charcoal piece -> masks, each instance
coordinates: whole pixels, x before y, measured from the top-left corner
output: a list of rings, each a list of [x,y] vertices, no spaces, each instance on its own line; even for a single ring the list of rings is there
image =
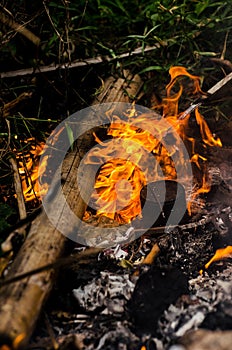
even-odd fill
[[[138,280],[131,298],[128,304],[128,309],[129,315],[133,323],[134,332],[139,335],[150,333],[151,334],[156,335],[157,322],[165,310],[183,294],[188,293],[188,285],[186,277],[179,268],[167,266],[160,268],[156,266],[152,266],[148,271],[142,274]]]
[[[217,329],[224,330],[231,330],[232,328],[232,307],[230,302],[226,301],[224,301],[217,305],[217,310],[212,312],[208,313],[200,327],[201,328],[203,328],[211,330],[219,330]]]
[[[168,222],[168,225],[174,225],[181,221],[181,222],[185,222],[188,217],[186,209],[186,201],[185,190],[183,186],[176,181],[172,180],[160,180],[158,181],[151,182],[142,188],[140,195],[141,203],[143,210],[142,212],[143,220],[138,222],[138,226],[142,224],[143,228],[150,227],[165,226]]]

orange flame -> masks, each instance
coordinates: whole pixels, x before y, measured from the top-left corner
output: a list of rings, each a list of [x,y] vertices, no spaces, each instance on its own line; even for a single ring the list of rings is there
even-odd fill
[[[22,344],[21,344],[22,342],[25,338],[25,333],[22,333],[17,336],[16,337],[13,341],[12,345],[10,346],[5,344],[1,346],[0,345],[0,350],[16,350],[20,348]]]
[[[173,145],[173,149],[168,151],[162,144],[160,140],[166,135],[166,127],[162,128],[162,122],[157,129],[155,120],[148,115],[143,114],[137,117],[135,108],[132,107],[127,116],[131,123],[127,124],[123,123],[118,116],[113,116],[113,121],[108,129],[107,134],[114,139],[119,141],[123,140],[126,151],[129,156],[126,160],[123,157],[123,150],[115,155],[115,148],[113,144],[106,146],[95,134],[95,138],[100,147],[95,147],[94,154],[87,156],[87,162],[91,164],[98,162],[104,155],[107,160],[101,168],[96,180],[95,186],[96,192],[92,197],[98,208],[97,215],[105,215],[122,223],[127,223],[141,214],[140,193],[142,187],[146,185],[146,180],[151,181],[162,179],[176,179],[176,168],[171,157],[176,153],[176,149]],[[189,114],[184,120],[178,120],[181,115],[178,104],[184,88],[180,78],[187,77],[193,82],[193,94],[203,94],[200,88],[200,77],[189,74],[184,67],[172,67],[169,72],[171,76],[170,83],[166,86],[167,96],[158,108],[162,107],[163,112],[163,116],[174,128],[185,142],[191,144],[190,159],[199,169],[207,159],[195,151],[195,139],[188,136],[188,128]],[[22,151],[18,156],[23,190],[26,201],[32,201],[47,193],[47,187],[44,183],[44,189],[40,193],[38,182],[38,159],[43,152],[44,142],[36,146],[31,146],[31,150],[25,156]],[[203,142],[206,146],[221,146],[221,141],[214,138],[206,122],[198,110],[195,111],[196,119]],[[154,169],[148,166],[144,173],[140,167],[134,164],[146,163],[146,151],[144,154],[144,149],[155,156],[156,160],[156,164]],[[202,186],[193,195],[193,199],[200,193],[209,192],[210,186],[207,176],[203,175]],[[44,162],[41,166],[40,173],[46,168],[48,158],[44,157]],[[173,89],[177,84],[179,88],[178,92],[172,93]],[[139,128],[141,121],[144,126],[144,131]],[[113,111],[110,110],[106,113],[112,116]],[[53,135],[55,141],[59,135]],[[156,139],[151,135],[160,135]],[[26,143],[32,143],[30,138]],[[184,160],[181,160],[184,168]]]
[[[180,79],[182,76],[190,78],[193,82],[193,86],[194,88],[192,92],[193,95],[197,94],[204,95],[206,94],[201,90],[200,85],[200,77],[191,74],[187,72],[186,68],[176,66],[178,67],[172,67],[169,72],[171,76],[171,81],[166,87],[167,93],[167,97],[162,102],[163,110],[163,114],[169,121],[177,131],[183,140],[190,145],[190,154],[191,162],[195,164],[197,167],[203,171],[202,182],[200,186],[192,195],[191,201],[188,204],[188,210],[191,214],[191,202],[202,193],[206,193],[209,192],[211,187],[210,182],[203,169],[201,163],[207,161],[207,159],[201,155],[196,152],[195,147],[196,140],[194,138],[187,136],[188,124],[190,114],[184,119],[180,121],[182,113],[183,112],[179,112],[179,100],[182,94],[184,88],[182,83]],[[196,107],[195,112],[196,121],[199,126],[199,129],[204,146],[216,146],[221,147],[222,145],[220,138],[215,139],[212,134],[206,122],[203,117],[199,111]],[[172,89],[177,83],[179,84],[179,91],[172,96]]]
[[[228,258],[232,258],[232,246],[228,246],[225,248],[218,249],[214,255],[205,266],[205,269],[208,269],[210,265],[214,262],[224,259]],[[201,275],[203,271],[201,269],[200,273]]]
[[[95,147],[94,154],[87,156],[86,162],[90,164],[98,163],[104,154],[106,162],[101,168],[99,173],[96,179],[95,186],[96,191],[92,198],[98,206],[97,215],[104,215],[123,223],[128,223],[141,213],[140,194],[141,189],[145,184],[147,175],[149,181],[159,180],[158,169],[147,169],[144,175],[139,167],[134,165],[139,163],[140,158],[145,164],[146,160],[143,150],[144,148],[156,157],[157,162],[162,169],[162,178],[169,179],[176,179],[176,174],[175,165],[172,160],[172,156],[162,144],[160,141],[162,138],[155,138],[151,135],[157,135],[164,136],[165,130],[157,130],[154,134],[154,128],[155,122],[146,115],[137,116],[134,107],[128,113],[128,120],[133,121],[132,125],[122,123],[119,117],[113,116],[114,120],[108,129],[107,134],[120,141],[126,141],[126,151],[130,153],[129,160],[123,159],[123,151],[116,154],[114,144],[104,145],[95,134],[95,140],[99,143],[99,147]],[[190,156],[191,162],[195,164],[199,168],[201,168],[201,163],[206,161],[206,158],[195,152],[195,139],[187,135],[189,115],[184,119],[180,120],[181,113],[178,106],[184,87],[181,81],[181,77],[188,77],[193,83],[193,90],[192,94],[204,94],[200,88],[200,77],[192,75],[183,67],[172,67],[169,72],[171,76],[171,81],[166,87],[167,97],[163,99],[161,106],[154,107],[154,109],[163,109],[163,118],[167,119],[178,133],[183,141],[187,142],[191,145]],[[214,138],[206,122],[197,109],[196,112],[196,119],[204,146],[221,146],[221,141]],[[207,177],[203,175],[202,185],[194,194],[194,198],[200,193],[209,191],[210,187]],[[141,119],[147,130],[151,130],[151,133],[136,127],[136,120],[138,124]],[[173,88],[177,83],[179,88],[178,92],[172,93]],[[86,219],[88,215],[86,212]]]
[[[220,139],[219,138],[215,139],[212,135],[212,134],[206,122],[202,116],[199,112],[197,108],[195,111],[196,120],[199,126],[200,126],[200,130],[202,137],[203,142],[208,145],[211,146],[217,146],[222,147],[222,144]]]
[[[39,186],[38,177],[39,157],[43,154],[44,150],[44,142],[35,145],[35,139],[31,138],[23,142],[27,145],[29,145],[29,150],[25,155],[25,151],[18,152],[16,157],[18,161],[19,167],[19,172],[21,179],[22,188],[24,196],[25,201],[29,202],[36,200],[40,200],[41,196],[45,195],[47,192],[47,185],[45,184],[43,185],[42,190]],[[47,157],[44,157],[43,162],[40,166],[40,173],[45,171],[47,163]]]
[[[92,197],[95,203],[98,208],[97,215],[104,215],[121,223],[127,223],[137,216],[141,214],[140,192],[142,187],[146,185],[146,178],[151,180],[156,176],[161,178],[172,179],[176,179],[176,170],[171,157],[173,155],[158,141],[162,138],[162,134],[166,132],[165,127],[163,129],[157,129],[156,125],[157,119],[153,117],[143,114],[139,116],[132,114],[132,111],[128,111],[128,118],[130,118],[130,124],[122,123],[119,117],[114,116],[114,120],[108,129],[107,134],[113,137],[114,142],[112,142],[105,147],[95,134],[95,140],[99,143],[99,147],[95,147],[94,152],[86,157],[86,163],[91,164],[97,162],[104,157],[104,159],[110,159],[102,166],[95,183],[96,192]],[[147,160],[147,151],[155,156],[157,160],[154,170],[154,164],[151,166]],[[148,167],[144,173],[139,166],[140,163],[145,163]],[[152,136],[153,133],[161,135],[157,139]],[[141,125],[143,122],[144,130],[141,130],[137,125]],[[162,170],[162,174],[159,174],[158,165]],[[87,220],[88,213],[84,216]],[[152,130],[150,133],[145,130]],[[173,149],[173,153],[177,150]],[[125,153],[127,156],[125,160]]]

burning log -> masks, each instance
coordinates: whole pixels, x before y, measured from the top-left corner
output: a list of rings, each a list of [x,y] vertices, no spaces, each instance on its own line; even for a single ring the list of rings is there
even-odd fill
[[[27,276],[21,280],[9,285],[4,286],[0,291],[0,345],[7,345],[16,348],[20,347],[25,347],[32,333],[43,306],[52,288],[56,275],[53,269],[44,270],[34,275],[30,275],[30,271],[38,269],[49,264],[51,267],[59,258],[65,254],[65,249],[67,241],[66,237],[59,232],[52,224],[44,211],[34,220],[28,236],[17,256],[6,278],[11,279],[21,275]],[[86,152],[86,148],[92,143],[93,139],[92,133],[86,133],[78,140],[78,150],[72,152],[68,154],[63,163],[62,173],[63,187],[63,192],[74,213],[81,219],[86,209],[86,204],[82,198],[76,182],[76,171],[83,156]],[[105,88],[103,92],[94,103],[112,102],[116,101],[125,102],[129,102],[131,98],[135,99],[141,89],[142,83],[138,76],[133,77],[129,72],[125,72],[126,78],[115,80],[111,78],[105,83]],[[92,173],[93,168],[89,167],[87,172],[83,175],[85,179],[83,183],[85,187],[85,194],[90,198],[93,188],[94,177]],[[63,208],[60,208],[59,197],[55,193],[54,210],[61,216]],[[73,223],[71,222],[67,230],[72,229]]]
[[[2,344],[5,343],[12,344],[21,335],[20,340],[24,343],[28,340],[33,330],[43,304],[51,289],[55,278],[54,270],[48,270],[24,279],[14,284],[2,288],[1,292],[0,315],[2,321],[0,325],[0,339]],[[52,226],[44,211],[42,213],[33,223],[28,237],[17,256],[9,273],[8,278],[19,274],[23,274],[32,270],[54,262],[64,253],[66,238]],[[66,161],[70,168],[70,172],[66,179],[67,184],[63,189],[65,194],[69,193],[69,197],[73,200],[78,199],[78,194],[76,187],[69,191],[70,178],[74,176],[74,166],[79,164],[80,159],[77,154],[70,154]],[[80,215],[84,213],[84,204],[79,198],[77,211]],[[91,174],[87,177],[91,179]],[[91,189],[88,190],[91,194]]]

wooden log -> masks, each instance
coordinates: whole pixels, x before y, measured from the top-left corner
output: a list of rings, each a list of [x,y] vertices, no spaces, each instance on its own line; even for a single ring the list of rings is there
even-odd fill
[[[137,99],[142,87],[143,83],[138,75],[132,75],[129,71],[125,70],[123,72],[125,78],[120,78],[116,79],[113,77],[111,77],[105,82],[103,91],[101,93],[95,100],[94,104],[98,103],[113,102],[126,102],[133,101]]]
[[[33,222],[28,236],[13,263],[7,276],[10,279],[22,274],[27,276],[21,280],[9,285],[3,286],[0,290],[0,345],[8,345],[15,349],[21,348],[25,348],[33,331],[42,308],[51,290],[54,283],[56,275],[54,269],[43,270],[42,272],[29,276],[28,272],[39,268],[45,265],[54,263],[65,254],[65,249],[67,238],[63,235],[52,225],[44,211]],[[79,189],[76,182],[76,171],[82,158],[93,139],[92,133],[88,132],[78,141],[78,149],[68,154],[63,163],[62,174],[62,178],[64,185],[62,190],[74,213],[81,219],[86,209],[86,204],[80,195]],[[134,82],[130,74],[126,72],[127,79],[119,79],[115,80],[111,78],[105,83],[106,88],[94,103],[113,102],[130,102],[132,96],[134,100],[141,88],[142,83],[139,77],[135,75]],[[86,195],[90,199],[94,183],[93,168],[89,167],[84,175],[86,181],[82,181]],[[64,208],[59,204],[59,192],[55,198],[53,210],[57,212],[57,216],[62,218],[62,212]],[[67,226],[67,231],[73,229],[71,219]]]
[[[200,329],[188,332],[180,339],[180,343],[184,345],[184,349],[189,350],[227,350],[231,349],[232,337],[232,331],[230,330],[225,331],[217,330],[212,331],[205,329]]]

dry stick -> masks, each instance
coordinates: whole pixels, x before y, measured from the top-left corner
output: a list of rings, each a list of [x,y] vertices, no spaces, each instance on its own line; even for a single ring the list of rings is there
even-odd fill
[[[33,222],[28,236],[15,259],[7,276],[8,281],[15,278],[16,282],[3,286],[0,290],[0,345],[6,344],[6,339],[9,344],[13,344],[16,339],[22,339],[21,346],[25,348],[32,333],[43,306],[52,288],[56,275],[54,269],[49,268],[31,276],[25,276],[35,270],[44,269],[45,265],[54,264],[64,255],[67,239],[50,222],[45,212],[42,212]],[[75,215],[81,219],[86,209],[86,204],[82,198],[76,181],[77,169],[81,161],[93,139],[92,133],[88,132],[80,138],[78,150],[68,154],[63,163],[62,174],[64,185],[62,190],[65,197]],[[134,79],[127,73],[127,81],[123,79],[114,80],[111,78],[109,82],[106,82],[107,92],[104,91],[95,103],[104,102],[130,102],[129,96],[135,96],[139,93],[142,84],[137,75]],[[55,196],[55,200],[52,201],[53,211],[57,216],[58,220],[67,220],[67,233],[77,230],[76,223],[71,221],[69,217],[66,218],[62,216],[65,206],[60,206],[59,193]],[[91,196],[94,184],[95,174],[94,170],[90,166],[83,175],[85,181],[81,181],[83,186],[82,190],[84,191],[87,198]],[[22,274],[25,277],[21,282]],[[20,281],[17,280],[20,274]],[[59,172],[56,176],[60,177]]]
[[[161,48],[161,47],[165,47],[169,45],[169,40],[161,42],[163,44],[157,43],[154,46],[140,47],[130,52],[128,52],[115,56],[117,57],[102,56],[98,56],[94,58],[89,58],[80,60],[76,60],[70,63],[61,65],[51,64],[52,65],[24,69],[20,70],[5,72],[0,72],[0,78],[9,78],[13,77],[29,75],[37,73],[45,73],[53,71],[60,69],[69,69],[81,67],[96,64],[107,62],[111,62],[117,60],[122,60],[122,59],[151,52]],[[199,32],[194,33],[193,38],[195,38],[201,34],[200,30]],[[177,35],[176,37],[172,38],[171,41],[180,39]]]
[[[48,334],[51,341],[52,347],[55,350],[59,350],[59,345],[57,341],[56,340],[55,333],[53,329],[49,319],[47,313],[44,313],[44,317],[46,329]]]
[[[25,92],[21,94],[16,98],[8,103],[4,104],[3,107],[0,108],[0,116],[1,118],[5,118],[5,121],[7,125],[8,131],[8,138],[6,147],[4,149],[0,149],[0,158],[9,150],[10,146],[11,134],[10,123],[8,119],[7,118],[10,114],[12,110],[13,109],[21,102],[26,99],[32,96],[32,93],[30,92]]]
[[[210,61],[214,63],[223,68],[223,70],[227,70],[225,71],[230,72],[232,71],[232,65],[231,61],[219,58],[210,58]]]
[[[21,181],[16,160],[12,157],[9,160],[11,164],[14,174],[14,184],[17,202],[18,204],[19,214],[20,220],[21,220],[25,219],[27,215],[22,188]]]
[[[145,258],[142,263],[142,264],[146,264],[149,265],[153,264],[153,263],[155,259],[158,255],[160,253],[160,249],[157,243],[155,243],[152,248],[148,255]]]
[[[131,57],[135,55],[140,55],[146,53],[148,53],[169,45],[169,42],[180,39],[178,35],[170,40],[162,41],[162,44],[158,43],[152,46],[143,47],[139,47],[133,51],[124,53],[116,56],[117,57],[102,56],[98,56],[95,58],[89,58],[81,60],[76,60],[72,62],[67,64],[59,65],[54,64],[46,66],[25,69],[14,71],[4,72],[0,73],[0,78],[9,78],[19,76],[30,75],[36,73],[44,73],[54,71],[60,69],[68,69],[82,67],[87,65],[100,64],[98,63],[111,62],[117,60],[121,60],[125,58]],[[193,38],[195,38],[201,34],[200,30],[199,32],[194,33]]]
[[[0,20],[3,24],[8,26],[17,32],[20,33],[37,46],[39,46],[41,41],[39,37],[38,37],[25,27],[24,24],[19,24],[12,19],[7,16],[2,12],[0,10]]]
[[[2,108],[0,109],[0,113],[3,118],[5,118],[9,116],[11,112],[18,104],[27,99],[33,96],[31,92],[25,92],[21,94],[18,97],[13,100],[9,102],[4,104]]]
[[[14,71],[4,72],[0,73],[0,77],[3,78],[8,78],[20,76],[30,75],[36,73],[45,73],[54,71],[60,69],[69,69],[81,67],[90,65],[103,63],[106,62],[110,62],[118,59],[118,60],[130,57],[135,55],[139,55],[145,53],[151,52],[160,48],[161,46],[158,42],[155,46],[147,47],[144,49],[141,47],[131,52],[129,52],[119,55],[115,58],[114,58],[107,56],[98,56],[95,58],[90,58],[83,60],[76,60],[67,65],[68,64],[58,65],[53,64],[51,65],[45,66],[32,68],[28,68],[20,70]]]
[[[21,181],[20,177],[16,160],[12,157],[10,157],[9,161],[11,165],[13,172],[15,192],[18,205],[19,215],[20,220],[22,220],[26,219],[27,215],[22,188]],[[22,94],[17,97],[17,98],[10,102],[5,104],[2,108],[1,113],[2,117],[5,118],[10,114],[11,110],[17,106],[20,102],[30,97],[31,97],[31,93],[22,93]],[[14,234],[14,232],[12,232],[5,241],[1,244],[1,248],[3,252],[7,252],[13,249],[12,248],[11,240]],[[19,228],[17,229],[17,233],[21,234],[25,237],[27,225],[26,223]]]
[[[26,208],[22,189],[21,181],[16,160],[12,157],[9,160],[10,163],[13,171],[14,181],[15,192],[18,205],[18,208],[20,220],[24,220],[27,216]],[[12,247],[11,240],[14,235],[14,232],[12,232],[5,241],[1,244],[1,248],[3,252],[8,252],[12,250]],[[27,224],[24,224],[23,226],[18,229],[17,228],[17,233],[23,235],[24,237],[26,236],[26,232]]]
[[[232,79],[232,72],[231,72],[213,86],[206,92],[209,94],[213,94],[219,92],[219,90],[220,90],[228,84]]]
[[[216,101],[217,98],[220,93],[222,93],[227,86],[227,84],[231,83],[232,79],[232,72],[231,72],[213,86],[207,91],[207,94],[209,94],[209,97],[207,97],[199,102],[194,103],[189,107],[180,115],[178,119],[181,120],[185,119],[187,116],[197,108],[203,104],[207,104],[209,102]]]
[[[187,350],[197,350],[202,349],[200,350],[213,349],[222,350],[231,349],[232,337],[232,333],[231,329],[222,331],[217,329],[212,331],[207,329],[196,329],[188,331],[182,336],[178,338],[178,343],[182,345],[176,347],[183,348]]]
[[[3,286],[0,292],[0,345],[8,338],[11,344],[21,334],[23,334],[22,343],[25,346],[32,332],[43,305],[51,289],[55,279],[54,269],[50,269],[28,277],[21,282],[16,282],[12,285]],[[7,277],[11,278],[20,274],[24,274],[47,264],[52,264],[64,254],[65,249],[66,237],[59,232],[50,222],[45,212],[42,212],[35,220],[32,225],[28,236],[14,262]],[[63,192],[68,202],[72,204],[72,209],[78,217],[82,217],[86,208],[86,205],[80,195],[76,182],[76,171],[81,160],[80,153],[85,151],[86,142],[89,143],[93,140],[87,138],[85,134],[85,139],[77,151],[69,154],[63,164],[67,170],[63,179],[65,183],[63,187]],[[66,219],[67,233],[74,231],[75,223],[68,218],[64,218],[62,214],[65,209],[65,205],[60,206],[60,197],[54,199],[53,207],[59,222]],[[94,176],[91,167],[85,175],[86,183],[83,189],[88,196],[91,196]]]
[[[154,227],[143,229],[133,229],[132,232],[137,232],[145,234],[148,233],[149,235],[159,237],[163,235],[172,233],[175,229],[184,230],[195,229],[198,227],[203,226],[217,218],[215,217],[219,214],[217,210],[215,213],[207,215],[199,220],[187,224],[168,226],[169,227],[163,226]],[[71,257],[60,259],[54,263],[43,266],[35,270],[34,269],[22,275],[15,276],[11,279],[7,279],[0,282],[0,286],[12,283],[16,281],[21,280],[28,276],[35,274],[48,269],[55,268],[59,268],[60,266],[64,266],[73,262],[76,262],[83,257],[85,257],[85,252],[83,252],[76,256],[78,257]],[[103,248],[92,248],[93,250],[86,251],[86,256],[88,257],[93,254],[101,252]],[[118,223],[115,221],[111,220],[111,227],[118,227]],[[120,225],[119,227],[119,234],[124,232],[124,227],[120,232]],[[154,253],[158,254],[157,246]],[[88,231],[89,230],[85,231],[86,236],[88,235]],[[110,225],[107,226],[110,227]],[[91,232],[92,235],[92,229]],[[143,262],[146,263],[148,262]]]
[[[221,55],[220,59],[221,58],[223,61],[225,58],[225,56],[227,47],[227,43],[229,32],[228,30],[226,33],[226,34],[224,42],[223,49]]]
[[[5,279],[0,280],[0,288],[6,285],[8,285],[16,282],[19,281],[23,282],[23,280],[38,273],[52,269],[58,269],[61,267],[69,266],[75,263],[75,267],[79,264],[81,264],[91,258],[96,257],[100,253],[101,253],[103,249],[101,248],[87,248],[87,249],[75,255],[73,255],[69,257],[60,258],[56,261],[52,263],[48,264],[47,264],[36,269],[33,269],[27,272],[17,275],[14,276],[10,278],[8,277]]]

